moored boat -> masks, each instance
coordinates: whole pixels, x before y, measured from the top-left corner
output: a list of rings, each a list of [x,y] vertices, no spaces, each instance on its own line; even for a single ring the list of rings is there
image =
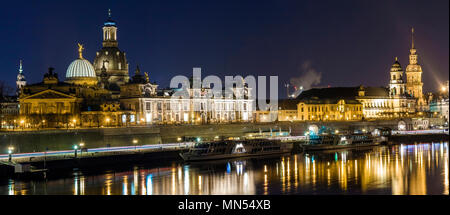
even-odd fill
[[[370,134],[360,134],[342,135],[338,135],[328,135],[312,141],[307,142],[307,144],[302,145],[303,151],[324,150],[334,150],[351,148],[355,148],[375,146],[380,145],[381,143],[386,141],[386,137],[380,136],[374,136]],[[326,141],[320,141],[324,139]]]
[[[291,153],[293,146],[293,142],[286,142],[279,140],[257,139],[252,139],[250,140],[229,140],[197,143],[189,149],[189,151],[184,153],[180,153],[180,156],[186,161],[214,160],[219,159],[227,159],[240,157],[255,156],[260,156],[278,154]]]

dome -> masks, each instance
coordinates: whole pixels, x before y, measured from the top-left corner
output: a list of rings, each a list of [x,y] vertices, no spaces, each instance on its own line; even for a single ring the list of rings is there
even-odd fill
[[[397,57],[396,56],[394,64],[391,66],[391,72],[401,72],[402,70],[402,68],[399,62]]]
[[[77,59],[71,63],[68,68],[66,74],[66,79],[71,79],[80,77],[81,78],[89,77],[96,78],[96,74],[94,68],[90,62],[88,60],[84,59]]]

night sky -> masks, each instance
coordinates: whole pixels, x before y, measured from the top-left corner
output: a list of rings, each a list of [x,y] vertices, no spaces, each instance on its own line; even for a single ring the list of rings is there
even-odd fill
[[[410,28],[415,27],[415,42],[423,72],[424,92],[439,89],[441,83],[449,79],[449,0],[419,0],[395,1],[391,0],[363,1],[261,1],[220,1],[216,0],[202,1],[83,1],[2,1],[0,9],[0,75],[2,80],[11,86],[15,86],[19,60],[23,59],[25,73],[28,83],[40,82],[48,67],[54,67],[62,80],[70,63],[77,58],[77,42],[85,45],[84,57],[92,62],[96,52],[101,48],[102,34],[101,28],[107,17],[108,8],[112,9],[112,17],[118,24],[119,48],[126,52],[131,75],[137,66],[149,73],[150,79],[166,88],[174,75],[192,76],[192,67],[202,67],[202,76],[214,74],[222,78],[226,75],[279,75],[280,96],[285,96],[284,83],[288,83],[291,78],[302,75],[302,65],[308,63],[310,68],[323,75],[319,86],[356,86],[360,84],[371,86],[387,86],[389,78],[389,71],[396,55],[405,71],[411,42]]]

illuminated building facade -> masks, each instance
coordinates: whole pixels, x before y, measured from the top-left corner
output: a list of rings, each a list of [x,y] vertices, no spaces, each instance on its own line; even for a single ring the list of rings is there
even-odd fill
[[[298,119],[302,121],[338,121],[361,120],[363,115],[362,104],[356,100],[348,100],[342,99],[338,100],[324,99],[302,99],[298,104]]]
[[[1,124],[0,128],[13,128],[15,123],[18,121],[14,122],[19,114],[19,104],[17,100],[17,97],[13,96],[4,96],[0,95],[0,118]]]
[[[215,123],[242,122],[251,121],[253,112],[252,109],[253,102],[246,97],[242,99],[230,98],[223,96],[220,98],[209,98],[205,97],[210,93],[211,89],[204,88],[198,89],[189,89],[189,98],[172,98],[172,96],[178,89],[157,89],[158,85],[150,83],[148,78],[148,74],[144,73],[145,76],[142,75],[138,68],[130,83],[122,86],[121,96],[120,101],[124,109],[136,112],[136,119],[133,119],[139,124],[176,124],[187,123],[192,124]],[[198,93],[199,97],[194,97],[194,93]]]
[[[297,121],[298,119],[298,113],[297,106],[298,102],[294,100],[290,99],[285,99],[287,100],[280,100],[278,104],[278,121]]]
[[[350,120],[373,119],[386,119],[404,117],[414,114],[414,108],[415,100],[407,95],[401,95],[392,92],[399,88],[401,93],[401,88],[396,86],[390,89],[386,87],[368,87],[360,86],[358,87],[341,87],[319,88],[315,88],[305,91],[296,99],[298,102],[298,120],[302,121],[311,120]]]

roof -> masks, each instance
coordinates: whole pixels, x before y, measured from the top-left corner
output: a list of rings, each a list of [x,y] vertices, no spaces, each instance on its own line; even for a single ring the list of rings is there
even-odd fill
[[[297,105],[299,102],[299,100],[295,99],[283,99],[278,101],[278,108],[281,110],[297,110]]]
[[[384,87],[365,87],[364,89],[365,93],[365,97],[389,97],[389,89]]]
[[[339,100],[343,99],[347,101],[354,100],[358,97],[358,92],[360,87],[331,87],[327,88],[315,88],[302,92],[296,99],[303,100],[311,100],[311,99],[315,100],[320,99]],[[385,87],[363,87],[365,93],[365,97],[389,97],[389,89]]]
[[[339,101],[344,100],[345,104],[361,104],[360,102],[354,99],[307,99],[299,101],[306,104],[337,104]]]
[[[92,65],[88,60],[84,59],[77,59],[73,61],[69,66],[66,73],[66,79],[73,78],[83,77],[87,77],[96,78],[96,74]]]
[[[331,87],[327,88],[315,88],[305,91],[302,92],[297,98],[298,100],[319,99],[355,99],[356,96],[358,96],[358,91],[359,87]]]

